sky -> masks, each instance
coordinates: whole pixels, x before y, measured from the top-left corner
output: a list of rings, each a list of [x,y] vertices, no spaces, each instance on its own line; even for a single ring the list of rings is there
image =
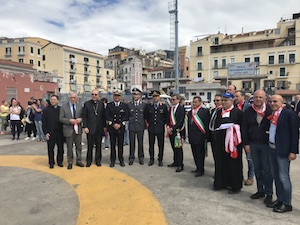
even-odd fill
[[[0,36],[13,38],[20,37],[39,37],[59,43],[107,55],[108,50],[118,45],[125,47],[151,51],[162,49],[170,49],[170,16],[168,8],[170,0],[37,0],[0,0]],[[178,0],[178,8],[179,46],[189,45],[194,36],[220,33],[235,34],[243,32],[256,31],[275,28],[280,18],[288,18],[294,13],[300,13],[300,0],[294,0],[205,0]]]

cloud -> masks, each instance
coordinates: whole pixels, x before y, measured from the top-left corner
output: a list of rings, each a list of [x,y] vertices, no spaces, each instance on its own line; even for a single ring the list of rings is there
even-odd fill
[[[45,38],[56,42],[97,52],[106,55],[109,49],[119,45],[130,48],[139,48],[149,51],[157,49],[170,49],[170,16],[168,12],[168,0],[68,0],[42,0],[38,1],[28,0],[0,0],[0,31],[1,35],[9,37],[32,36]],[[204,34],[213,34],[219,31],[223,33],[240,33],[243,27],[244,32],[274,28],[281,17],[286,14],[296,13],[294,9],[300,9],[300,1],[286,0],[283,4],[282,0],[265,1],[255,0],[250,1],[240,0],[204,0],[200,1],[188,0],[178,0],[179,38],[179,45],[188,45],[193,36]]]

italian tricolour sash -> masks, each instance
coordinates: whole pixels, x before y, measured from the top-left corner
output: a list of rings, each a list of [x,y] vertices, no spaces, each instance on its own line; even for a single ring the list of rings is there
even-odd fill
[[[174,126],[176,123],[176,119],[174,111],[174,107],[171,107],[170,114],[170,118],[171,126]],[[182,128],[178,131],[182,131],[185,127],[186,121],[184,117],[184,122]]]
[[[197,108],[199,109],[193,109],[192,112],[192,117],[193,121],[203,134],[207,133],[205,131],[205,127],[203,122],[197,113],[198,111],[201,107]]]

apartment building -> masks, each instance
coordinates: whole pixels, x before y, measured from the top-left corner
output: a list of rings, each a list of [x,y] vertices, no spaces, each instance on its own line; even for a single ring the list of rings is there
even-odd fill
[[[263,89],[270,94],[282,94],[287,100],[291,100],[293,96],[300,93],[300,14],[294,14],[288,17],[280,19],[275,28],[258,31],[236,34],[225,34],[219,33],[206,36],[196,36],[190,42],[190,78],[193,80],[192,85],[200,88],[209,84],[218,84],[219,91],[222,91],[227,85],[232,84],[236,85],[238,89],[244,90],[246,92],[253,92],[258,89]],[[242,66],[255,65],[252,73],[245,74],[231,75],[231,68],[236,67],[240,62]],[[203,90],[202,93],[207,98],[209,90]]]
[[[62,81],[61,93],[67,93],[73,91],[80,93],[90,92],[92,89],[96,88],[100,91],[105,91],[107,84],[102,82],[102,77],[105,76],[107,72],[103,70],[104,66],[104,57],[100,54],[93,52],[69,46],[53,42],[49,42],[49,43],[42,47],[42,70],[46,71],[50,71],[54,72],[62,77]]]
[[[32,65],[34,69],[41,70],[42,60],[41,48],[50,41],[40,38],[31,37],[11,38],[1,37],[0,40],[0,59],[2,59]]]

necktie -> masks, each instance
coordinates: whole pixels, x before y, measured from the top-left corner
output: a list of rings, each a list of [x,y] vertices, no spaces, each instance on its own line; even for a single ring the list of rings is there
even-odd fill
[[[155,109],[159,108],[158,107],[158,104],[156,102],[155,104]]]
[[[135,106],[137,106],[137,102],[135,102]]]
[[[75,120],[76,116],[76,111],[75,106],[76,105],[72,104],[73,110],[73,117]]]

